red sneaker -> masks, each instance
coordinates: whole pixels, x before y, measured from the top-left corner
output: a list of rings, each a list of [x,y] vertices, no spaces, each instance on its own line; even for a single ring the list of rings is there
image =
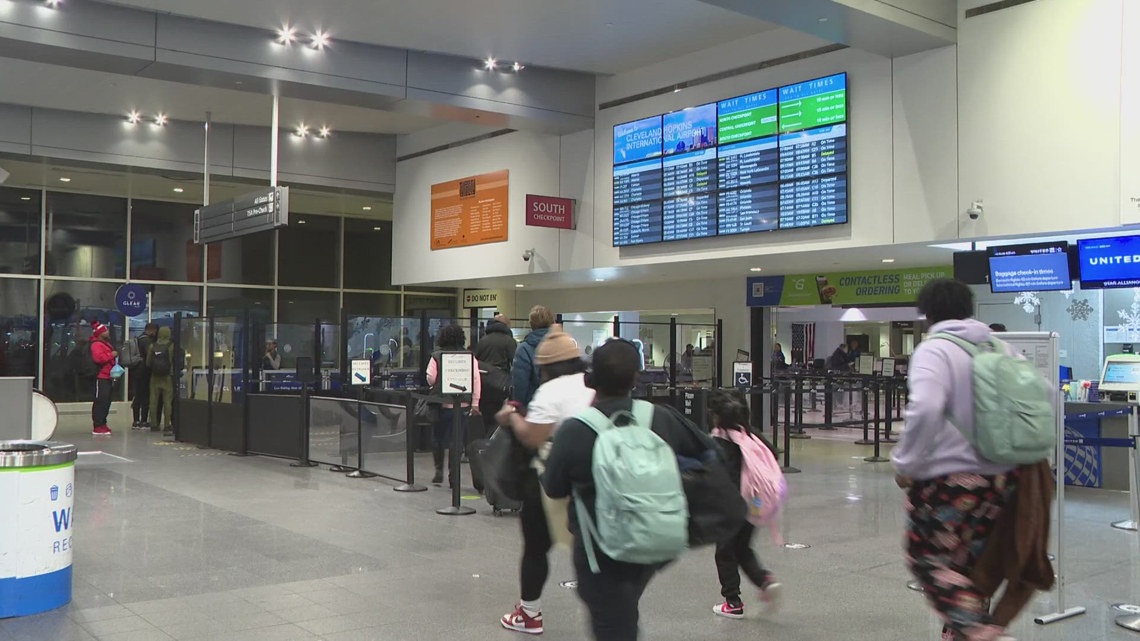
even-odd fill
[[[519,604],[514,611],[505,615],[501,619],[501,625],[505,629],[527,634],[536,635],[541,635],[543,632],[543,618],[541,612],[531,615]]]
[[[726,601],[713,607],[713,612],[718,616],[731,619],[740,619],[744,618],[744,613],[743,604],[733,604]]]
[[[112,430],[108,426],[104,425],[102,426],[93,427],[92,434],[96,436],[112,436]]]

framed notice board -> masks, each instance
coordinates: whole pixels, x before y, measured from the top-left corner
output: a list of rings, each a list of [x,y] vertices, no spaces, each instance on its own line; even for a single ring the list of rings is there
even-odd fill
[[[431,249],[436,250],[507,241],[508,237],[509,170],[502,170],[432,185],[431,190]]]

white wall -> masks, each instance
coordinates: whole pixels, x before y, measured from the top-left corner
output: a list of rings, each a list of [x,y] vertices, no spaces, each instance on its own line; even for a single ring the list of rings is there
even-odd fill
[[[563,137],[525,132],[518,132],[397,163],[394,211],[393,283],[398,284],[428,283],[460,279],[490,278],[561,271],[574,267],[573,258],[588,262],[591,247],[582,247],[580,238],[588,238],[592,229],[590,208],[594,198],[581,190],[591,185],[589,168],[592,151],[588,132]],[[433,184],[504,169],[508,170],[510,183],[508,237],[506,242],[434,251],[430,251],[430,191]],[[578,232],[525,226],[525,207],[526,194],[561,196],[577,199],[582,209]],[[536,257],[525,263],[521,257],[526,249],[535,249]]]

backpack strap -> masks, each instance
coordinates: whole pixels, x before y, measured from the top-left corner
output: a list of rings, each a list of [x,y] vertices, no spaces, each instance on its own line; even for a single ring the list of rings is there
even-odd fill
[[[579,528],[590,569],[593,574],[600,574],[600,568],[597,559],[594,541],[598,536],[595,524],[594,524],[576,487],[573,491],[574,502],[580,528]]]

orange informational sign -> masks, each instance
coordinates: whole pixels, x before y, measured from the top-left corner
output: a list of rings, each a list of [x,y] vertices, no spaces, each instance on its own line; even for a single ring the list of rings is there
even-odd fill
[[[508,237],[509,171],[503,170],[438,184],[431,186],[431,249],[435,250],[506,241]]]

